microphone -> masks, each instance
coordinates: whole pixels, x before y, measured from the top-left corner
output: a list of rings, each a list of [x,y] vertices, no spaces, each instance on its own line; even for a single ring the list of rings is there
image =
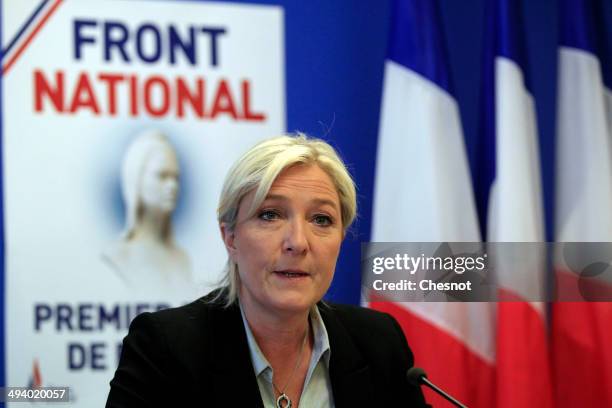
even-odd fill
[[[406,377],[409,383],[417,387],[423,384],[427,386],[443,397],[450,402],[455,406],[461,408],[467,408],[467,407],[438,387],[430,381],[429,381],[425,372],[422,368],[415,367],[411,367],[406,373]]]

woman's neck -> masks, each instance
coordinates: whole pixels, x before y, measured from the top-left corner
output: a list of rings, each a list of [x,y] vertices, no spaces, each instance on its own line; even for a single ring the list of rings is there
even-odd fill
[[[314,338],[310,329],[309,316],[309,310],[297,313],[281,312],[267,310],[248,296],[240,296],[241,306],[252,333],[261,351],[273,369],[274,398],[278,398],[281,393],[287,395],[292,400],[292,405],[298,407],[313,350]]]
[[[268,357],[267,350],[282,353],[287,353],[292,354],[301,347],[308,330],[309,324],[309,310],[298,313],[291,313],[287,312],[279,315],[261,310],[255,303],[250,301],[247,297],[242,297],[241,303],[247,322],[259,346],[266,357]]]

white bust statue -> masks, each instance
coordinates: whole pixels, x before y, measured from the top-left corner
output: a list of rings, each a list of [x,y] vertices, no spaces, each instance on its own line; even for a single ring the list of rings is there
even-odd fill
[[[193,285],[189,257],[174,241],[172,227],[172,213],[175,209],[179,192],[179,168],[177,156],[173,147],[165,135],[155,129],[140,133],[129,146],[123,160],[121,178],[122,193],[126,212],[125,228],[120,238],[103,253],[103,260],[114,269],[122,280],[131,288],[145,291],[176,290],[186,289]]]

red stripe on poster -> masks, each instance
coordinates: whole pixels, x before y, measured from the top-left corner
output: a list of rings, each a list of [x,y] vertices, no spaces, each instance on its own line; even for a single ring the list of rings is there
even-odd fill
[[[63,0],[56,0],[54,4],[50,8],[40,21],[34,28],[27,38],[13,55],[2,68],[2,75],[5,76],[11,68],[33,39],[46,23],[47,21],[56,10]]]

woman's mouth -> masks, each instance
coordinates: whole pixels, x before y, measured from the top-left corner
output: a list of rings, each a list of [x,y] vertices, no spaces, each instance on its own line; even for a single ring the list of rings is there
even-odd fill
[[[297,278],[306,277],[310,275],[306,272],[297,270],[286,270],[282,271],[275,271],[274,273],[281,276],[288,278]]]

